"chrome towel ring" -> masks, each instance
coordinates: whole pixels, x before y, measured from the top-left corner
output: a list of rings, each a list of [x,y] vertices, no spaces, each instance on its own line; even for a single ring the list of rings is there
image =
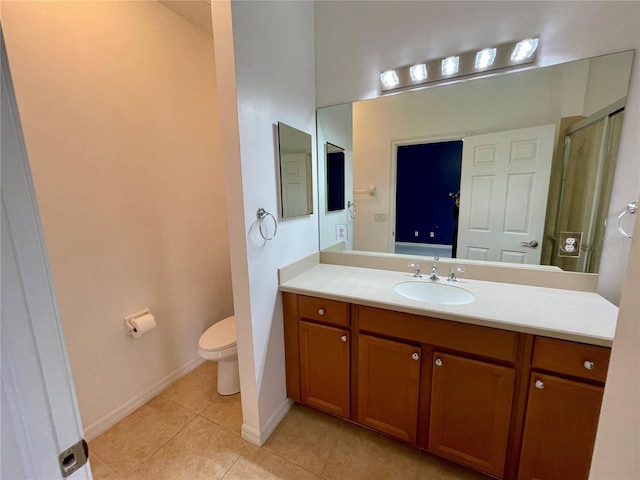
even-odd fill
[[[268,212],[263,208],[258,208],[256,215],[258,223],[258,229],[261,235],[264,240],[272,240],[276,236],[278,225],[276,218],[272,214]],[[272,219],[274,226],[274,230],[271,236],[268,235],[268,229],[266,235],[263,229],[263,222],[268,216]]]
[[[633,236],[624,231],[621,224],[622,218],[627,214],[636,214],[638,207],[638,202],[631,202],[626,207],[618,217],[617,223],[617,227],[620,233],[627,238],[631,239]]]

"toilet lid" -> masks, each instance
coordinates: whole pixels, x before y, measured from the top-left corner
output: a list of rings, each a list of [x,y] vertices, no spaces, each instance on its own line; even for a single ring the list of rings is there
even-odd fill
[[[235,316],[231,316],[220,321],[208,328],[200,338],[199,343],[199,348],[203,350],[210,351],[220,350],[232,346],[236,344],[236,331]]]

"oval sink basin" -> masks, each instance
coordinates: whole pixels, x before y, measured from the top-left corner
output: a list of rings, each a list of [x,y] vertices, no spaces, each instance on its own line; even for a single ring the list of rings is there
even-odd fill
[[[476,300],[475,295],[467,290],[452,285],[440,283],[431,283],[419,281],[409,281],[396,284],[394,287],[395,292],[407,298],[415,300],[438,304],[455,305],[461,305],[470,303]]]

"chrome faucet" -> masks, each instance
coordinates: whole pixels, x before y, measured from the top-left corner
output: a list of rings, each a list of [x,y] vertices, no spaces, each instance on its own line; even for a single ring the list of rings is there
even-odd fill
[[[452,267],[450,271],[450,272],[449,276],[447,280],[451,282],[457,282],[456,272],[464,272],[465,270],[464,268],[456,267]]]
[[[439,278],[437,268],[437,263],[435,262],[439,261],[439,257],[438,256],[434,256],[434,262],[432,266],[431,273],[429,279],[434,281],[439,280]]]
[[[420,271],[420,266],[421,265],[412,263],[407,265],[410,267],[415,268],[415,271],[413,275],[414,278],[422,278],[421,269]]]

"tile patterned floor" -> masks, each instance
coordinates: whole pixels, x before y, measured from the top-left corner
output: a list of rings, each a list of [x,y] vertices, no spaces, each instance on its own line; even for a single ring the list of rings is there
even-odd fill
[[[207,361],[182,379],[89,443],[91,468],[95,480],[356,480],[394,479],[413,480],[485,480],[489,478],[350,423],[297,404],[289,412],[262,448],[250,444],[239,437],[242,421],[240,395],[220,397],[215,390],[217,363]]]

